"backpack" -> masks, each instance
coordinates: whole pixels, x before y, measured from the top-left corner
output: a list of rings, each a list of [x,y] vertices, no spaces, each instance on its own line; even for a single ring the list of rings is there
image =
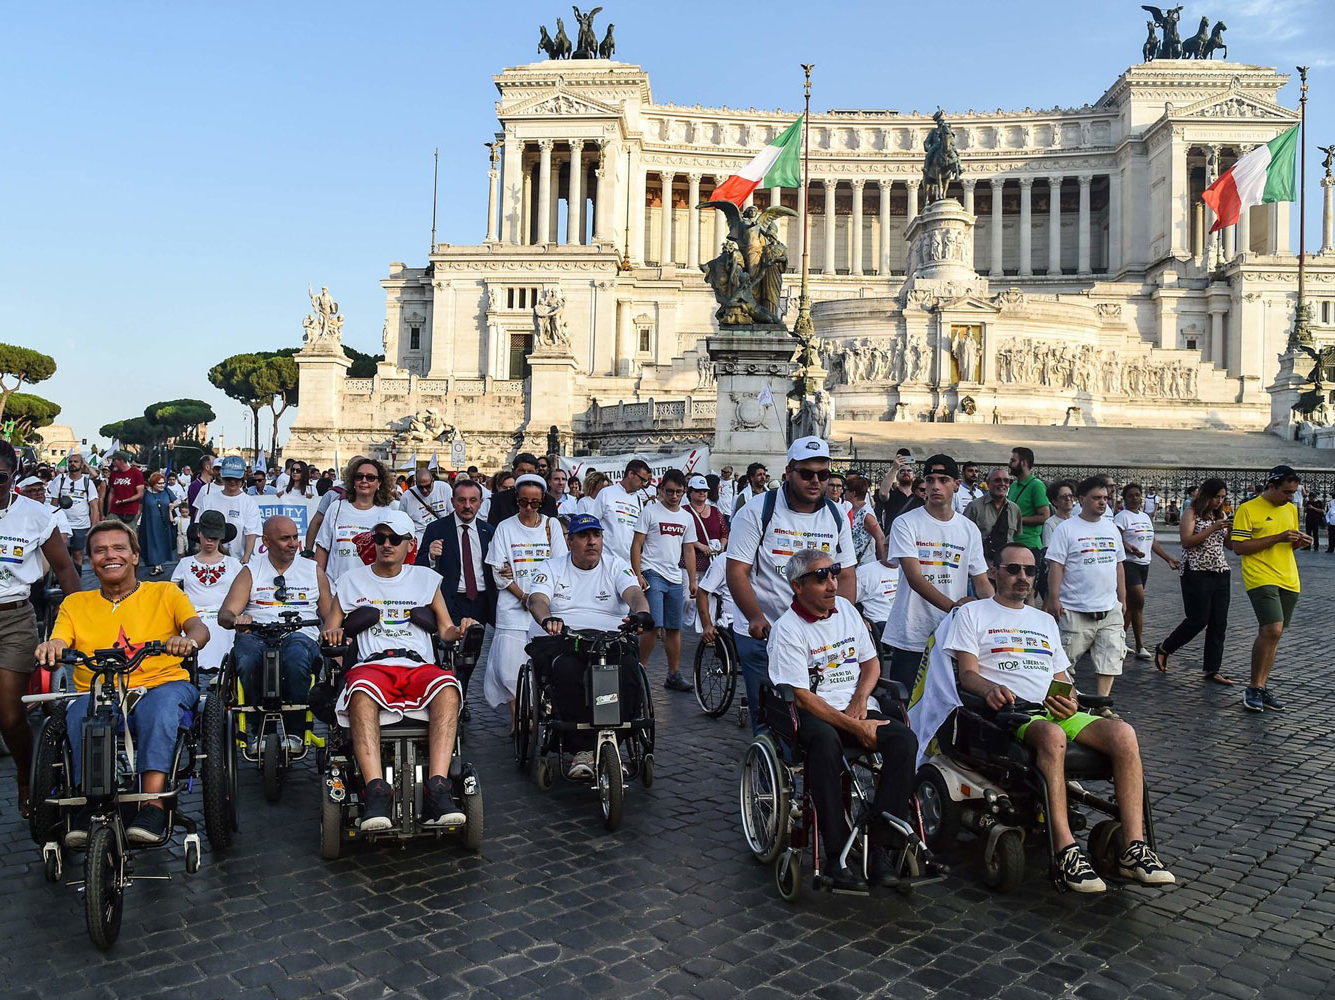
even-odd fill
[[[778,489],[766,490],[766,494],[762,499],[762,512],[760,528],[760,537],[762,545],[775,509],[777,498]],[[834,520],[835,532],[835,551],[832,556],[837,555],[837,542],[842,527],[846,520],[842,513],[832,500],[823,496],[824,506]]]

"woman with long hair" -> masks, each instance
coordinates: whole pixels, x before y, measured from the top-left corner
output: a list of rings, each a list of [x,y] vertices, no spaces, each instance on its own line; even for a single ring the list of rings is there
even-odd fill
[[[1231,574],[1225,551],[1231,528],[1231,518],[1225,513],[1228,497],[1226,484],[1220,478],[1209,478],[1204,481],[1182,513],[1179,532],[1183,549],[1180,581],[1185,617],[1177,627],[1154,651],[1155,666],[1167,673],[1169,657],[1205,630],[1203,669],[1203,680],[1222,685],[1235,683],[1220,674],[1225,643],[1230,594]]]
[[[583,484],[583,495],[579,501],[578,508],[578,513],[594,513],[595,499],[599,491],[611,481],[606,474],[596,470],[592,470],[586,474]]]
[[[316,489],[311,480],[310,468],[305,462],[297,461],[291,467],[288,480],[278,495],[282,500],[294,499],[298,497],[305,499],[312,499],[316,497]]]
[[[888,541],[873,510],[867,503],[867,496],[873,484],[866,478],[855,474],[846,478],[843,498],[852,505],[849,511],[853,541],[859,564],[876,560],[885,562],[888,551]]]
[[[315,561],[333,582],[350,568],[374,561],[374,547],[366,542],[374,528],[392,508],[391,481],[384,466],[377,459],[360,457],[350,463],[344,478],[345,495],[331,504],[320,526],[315,543]]]

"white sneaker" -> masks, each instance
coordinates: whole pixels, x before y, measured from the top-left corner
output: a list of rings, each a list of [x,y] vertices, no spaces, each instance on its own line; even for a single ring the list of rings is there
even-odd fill
[[[592,778],[594,773],[593,769],[594,755],[591,751],[582,751],[575,754],[568,772],[569,778]]]
[[[1130,878],[1147,885],[1158,885],[1175,884],[1175,877],[1162,863],[1157,856],[1144,841],[1135,841],[1128,845],[1119,860],[1119,872],[1125,878]]]
[[[1137,660],[1153,660],[1153,655],[1150,651],[1143,647],[1140,647],[1135,654]]]
[[[1060,874],[1069,889],[1082,893],[1097,893],[1107,891],[1106,883],[1096,873],[1083,850],[1077,844],[1071,844],[1058,856],[1058,866]]]

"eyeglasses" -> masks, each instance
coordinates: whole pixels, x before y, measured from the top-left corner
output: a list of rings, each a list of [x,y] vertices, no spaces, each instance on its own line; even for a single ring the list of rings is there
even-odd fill
[[[542,498],[519,498],[515,501],[518,507],[534,509],[540,508],[543,502]]]
[[[671,497],[679,497],[683,495],[685,491],[678,487],[666,487],[659,490],[663,495]]]
[[[837,581],[841,571],[841,565],[836,563],[829,566],[807,572],[799,576],[798,580],[802,581],[812,577],[819,583],[824,583],[829,579],[833,579]]]
[[[409,540],[413,536],[409,535],[401,535],[391,532],[375,532],[372,537],[375,544],[381,546],[389,544],[394,545],[398,545]]]
[[[281,604],[286,604],[289,596],[289,592],[286,583],[284,574],[277,574],[274,578],[275,588],[274,593],[274,597],[277,602]]]
[[[811,469],[800,467],[794,467],[794,472],[804,481],[809,482],[813,480],[817,480],[823,483],[829,480],[832,472],[828,469]]]
[[[1022,575],[1028,578],[1035,578],[1037,575],[1037,566],[1032,564],[1007,563],[998,567],[1013,576],[1018,576]]]
[[[1074,494],[1070,493],[1059,493],[1055,499],[1059,502],[1065,501],[1068,502],[1075,500]]]
[[[379,481],[380,477],[377,473],[358,473],[353,476],[354,481]]]

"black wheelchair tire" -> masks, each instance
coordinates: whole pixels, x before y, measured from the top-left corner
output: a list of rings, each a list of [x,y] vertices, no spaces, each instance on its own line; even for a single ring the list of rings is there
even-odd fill
[[[714,645],[710,646],[701,641],[697,647],[693,668],[693,683],[697,700],[704,714],[712,718],[719,718],[728,712],[735,695],[737,676],[736,654],[720,629]],[[721,680],[721,690],[716,683],[709,683],[713,679]]]
[[[656,736],[656,717],[649,680],[644,665],[640,663],[639,671],[643,694],[643,701],[642,710],[646,720],[641,741],[640,753],[646,756],[654,753]]]
[[[990,861],[985,853],[983,861],[983,880],[988,887],[1000,893],[1009,893],[1015,890],[1023,879],[1025,866],[1024,843],[1022,834],[1014,829],[1001,834],[994,847]]]
[[[50,883],[58,882],[62,878],[63,866],[63,847],[57,844],[54,852],[44,855],[43,870],[45,880]]]
[[[652,787],[654,779],[654,757],[652,753],[644,755],[641,761],[640,779],[643,787],[647,789]]]
[[[786,851],[774,861],[775,881],[780,897],[790,904],[797,902],[801,895],[802,881],[802,855],[796,851]]]
[[[60,793],[65,790],[56,783],[64,766],[64,749],[66,737],[66,722],[63,714],[55,714],[44,719],[35,739],[33,759],[29,779],[29,830],[34,842],[40,846],[53,838],[61,823],[60,807],[46,804],[46,800],[53,792]]]
[[[1118,876],[1120,865],[1120,856],[1124,848],[1124,836],[1121,822],[1114,819],[1105,819],[1095,824],[1090,833],[1088,842],[1090,860],[1097,873],[1105,879]]]
[[[624,781],[621,769],[620,755],[613,744],[608,744],[603,750],[599,758],[597,782],[605,830],[612,831],[618,829],[622,821],[624,802]]]
[[[773,863],[787,847],[787,824],[790,806],[790,791],[783,773],[777,746],[771,736],[764,734],[747,747],[739,778],[739,803],[744,837],[753,856],[761,864]],[[771,821],[772,830],[761,830],[756,824],[757,816],[752,807],[752,798],[757,794],[772,798]],[[755,789],[756,779],[763,779],[763,784],[771,787],[772,791],[762,787],[758,794]]]
[[[331,799],[325,790],[321,795],[320,853],[323,860],[336,860],[340,857],[342,842],[342,804]]]
[[[923,824],[924,841],[931,850],[935,852],[949,848],[957,841],[961,826],[961,807],[950,796],[944,780],[934,766],[926,765],[918,774],[915,792]]]
[[[555,769],[552,762],[543,757],[535,759],[535,784],[540,791],[547,791],[552,788],[555,778]]]
[[[465,849],[476,852],[482,845],[484,833],[484,807],[481,783],[474,778],[477,783],[474,795],[462,795],[461,809],[465,816],[465,821],[461,841]]]
[[[532,699],[531,695],[532,673],[530,665],[526,664],[521,667],[517,683],[516,698],[516,711],[514,727],[514,747],[516,766],[522,772],[528,765],[531,747]]]
[[[203,713],[201,739],[204,746],[205,759],[202,776],[202,794],[206,833],[211,847],[215,852],[222,853],[232,848],[236,826],[236,750],[230,716],[219,688],[215,687],[207,694]]]
[[[123,914],[123,888],[119,882],[120,860],[120,847],[110,826],[100,825],[90,834],[85,861],[85,902],[87,926],[90,938],[99,949],[108,950],[118,938]]]
[[[262,757],[263,783],[265,798],[270,802],[278,801],[281,793],[282,763],[282,749],[279,735],[276,731],[268,734],[265,738],[261,749]]]

